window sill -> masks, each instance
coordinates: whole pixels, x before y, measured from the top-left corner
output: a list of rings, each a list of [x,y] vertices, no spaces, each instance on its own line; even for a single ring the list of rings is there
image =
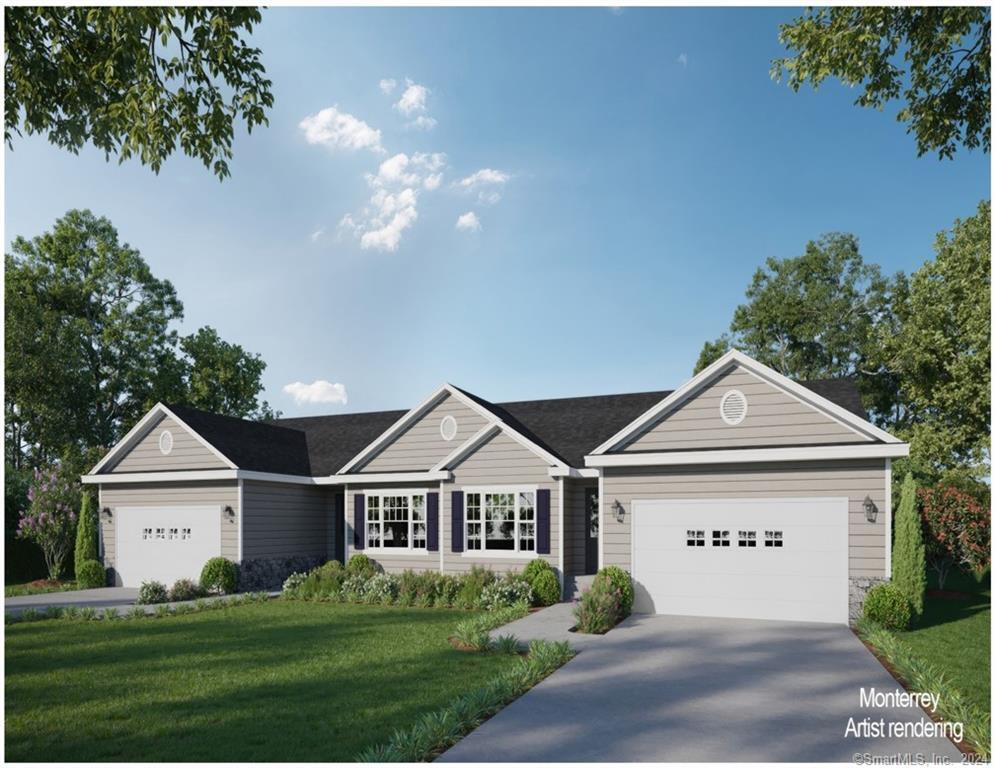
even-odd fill
[[[511,552],[505,553],[489,552],[478,550],[468,551],[464,550],[460,555],[465,558],[490,559],[501,560],[499,559],[520,560],[530,560],[535,558],[542,557],[534,552]]]
[[[416,557],[425,557],[431,554],[437,554],[437,552],[432,553],[426,550],[418,550],[399,548],[375,548],[357,549],[353,548],[355,554],[364,553],[371,555],[393,556]]]

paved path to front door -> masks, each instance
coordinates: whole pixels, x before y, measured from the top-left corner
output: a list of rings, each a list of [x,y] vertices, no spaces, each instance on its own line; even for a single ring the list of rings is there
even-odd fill
[[[16,614],[26,609],[44,610],[50,607],[90,607],[100,610],[111,607],[122,609],[134,605],[139,590],[135,588],[113,587],[45,593],[41,594],[4,598],[5,613]]]
[[[573,761],[852,762],[856,755],[908,755],[959,761],[959,751],[945,738],[846,738],[849,718],[905,722],[929,720],[920,708],[861,709],[860,688],[891,692],[901,688],[847,627],[839,625],[665,616],[633,616],[603,637],[585,641],[577,657],[440,756],[441,761],[480,762]]]

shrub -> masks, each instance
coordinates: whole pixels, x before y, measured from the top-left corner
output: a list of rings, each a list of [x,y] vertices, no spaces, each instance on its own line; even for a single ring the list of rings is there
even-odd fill
[[[126,618],[132,619],[136,619],[145,618],[146,614],[145,609],[140,605],[135,605],[130,608],[126,614]]]
[[[80,608],[79,617],[81,620],[88,621],[96,620],[98,618],[98,614],[95,608],[88,606]]]
[[[340,562],[332,560],[308,573],[294,595],[303,599],[320,600],[337,599],[342,591],[343,585],[347,578],[347,570]]]
[[[494,581],[483,588],[479,600],[479,607],[491,611],[523,602],[527,604],[532,603],[532,588],[527,581],[514,574],[508,574],[505,578]]]
[[[366,555],[362,553],[358,553],[351,556],[348,561],[346,568],[349,576],[360,576],[371,577],[377,572],[377,568],[374,562]]]
[[[97,559],[90,559],[82,562],[78,564],[76,569],[77,585],[80,589],[92,589],[106,586],[106,573],[103,565]]]
[[[118,609],[114,608],[105,608],[103,612],[103,619],[106,621],[117,620],[119,617]]]
[[[485,587],[494,582],[496,578],[493,572],[475,564],[469,572],[464,573],[459,580],[459,588],[455,603],[458,608],[471,609],[479,606],[482,594]]]
[[[892,563],[892,583],[904,593],[910,603],[914,615],[918,617],[922,614],[926,584],[925,563],[925,549],[922,536],[922,524],[916,508],[916,485],[910,472],[903,481],[900,500],[895,520],[895,538]]]
[[[513,655],[518,653],[519,647],[519,640],[512,634],[498,636],[493,642],[493,646],[494,650],[502,654]]]
[[[307,573],[320,564],[323,560],[315,557],[294,556],[282,558],[254,558],[242,560],[237,567],[237,592],[244,592],[264,590],[278,590],[289,575],[296,572]]]
[[[157,618],[160,618],[172,615],[173,612],[171,607],[167,604],[162,603],[155,606],[154,613],[153,615]]]
[[[634,597],[634,591],[630,574],[619,566],[607,566],[598,571],[593,583],[606,582],[615,590],[619,592],[620,598],[621,618],[627,617],[631,613]]]
[[[457,576],[445,574],[440,576],[437,586],[436,605],[448,607],[453,607],[456,605],[460,587],[460,582]]]
[[[545,559],[539,558],[535,558],[529,562],[521,572],[521,576],[527,581],[534,586],[534,582],[536,578],[540,573],[552,571],[550,564]]]
[[[364,576],[352,575],[346,578],[342,583],[341,592],[343,599],[350,602],[362,602],[365,600],[368,580]]]
[[[74,560],[74,571],[77,581],[82,583],[81,568],[85,563],[99,560],[96,510],[93,509],[91,492],[85,490],[82,494],[82,499],[76,533]],[[105,586],[105,581],[102,575],[100,584],[94,586]],[[92,575],[92,568],[89,575]]]
[[[991,556],[990,511],[971,494],[948,485],[918,490],[918,498],[924,538],[926,561],[937,574],[939,588],[943,589],[950,570],[953,566],[959,566],[971,571],[978,577],[990,566]]]
[[[146,605],[166,602],[168,596],[165,585],[157,581],[146,581],[141,584],[136,602],[140,605]]]
[[[583,592],[574,610],[578,631],[593,634],[603,634],[609,630],[622,619],[622,599],[620,593],[606,579],[599,582],[596,578],[591,588]]]
[[[543,606],[549,606],[559,602],[561,595],[561,590],[559,581],[555,573],[551,568],[538,573],[532,583],[533,599],[535,604]]]
[[[528,602],[522,602],[487,613],[475,616],[458,622],[455,628],[454,637],[466,646],[478,650],[487,650],[491,647],[490,631],[528,614],[529,606]]]
[[[308,578],[308,574],[300,572],[296,572],[289,575],[282,585],[282,590],[285,595],[292,597],[296,597],[299,589],[305,582]]]
[[[169,592],[169,600],[172,602],[179,602],[193,600],[203,595],[202,589],[190,579],[180,579],[175,582]]]
[[[223,557],[215,557],[208,560],[202,570],[200,578],[200,587],[209,592],[217,592],[223,594],[230,594],[235,591],[237,583],[237,570],[234,563]]]
[[[16,536],[33,542],[41,548],[50,579],[58,580],[62,574],[64,562],[74,546],[79,495],[78,478],[67,470],[56,466],[44,471],[36,468],[31,486],[28,490],[29,508],[21,512]]]
[[[366,580],[363,601],[369,604],[375,604],[388,605],[393,604],[397,596],[398,588],[398,578],[392,574],[379,573]]]
[[[864,619],[875,622],[888,629],[895,630],[904,630],[908,628],[912,617],[912,607],[905,593],[896,585],[892,583],[884,583],[876,586],[868,591],[863,608]]]

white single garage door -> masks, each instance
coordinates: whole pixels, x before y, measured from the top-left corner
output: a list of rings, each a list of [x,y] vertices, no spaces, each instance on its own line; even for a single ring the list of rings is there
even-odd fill
[[[187,578],[197,581],[206,560],[221,554],[221,506],[133,507],[116,508],[116,567],[123,586],[138,587],[143,581],[156,580],[170,587],[177,579]]]
[[[634,611],[646,613],[844,623],[848,621],[848,502],[846,498],[784,498],[778,499],[638,500],[632,503],[633,571],[636,595]]]

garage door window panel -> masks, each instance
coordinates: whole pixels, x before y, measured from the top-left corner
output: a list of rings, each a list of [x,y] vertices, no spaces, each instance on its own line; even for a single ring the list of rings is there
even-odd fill
[[[687,530],[687,547],[703,547],[705,544],[705,530]]]
[[[756,546],[756,531],[748,531],[740,530],[738,533],[738,547],[755,548]]]
[[[783,531],[779,530],[765,530],[765,547],[783,547]]]
[[[729,547],[730,543],[729,536],[730,532],[727,530],[712,530],[712,547]]]

